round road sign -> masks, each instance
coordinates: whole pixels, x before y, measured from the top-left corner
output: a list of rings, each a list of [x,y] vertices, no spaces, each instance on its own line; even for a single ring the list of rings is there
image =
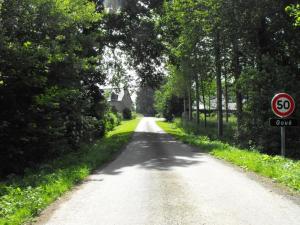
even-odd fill
[[[289,116],[294,112],[295,108],[295,102],[294,100],[289,94],[285,93],[278,93],[280,94],[276,94],[272,100],[271,106],[274,113],[276,115],[282,118],[288,117]]]

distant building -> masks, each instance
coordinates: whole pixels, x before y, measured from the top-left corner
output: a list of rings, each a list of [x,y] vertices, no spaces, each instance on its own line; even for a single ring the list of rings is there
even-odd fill
[[[207,110],[213,111],[217,111],[217,97],[216,99],[215,97],[210,100],[210,105],[209,102],[206,102],[206,110],[209,111]],[[236,107],[236,103],[234,102],[228,102],[228,111],[231,112],[235,112],[237,108]],[[222,108],[224,112],[226,110],[225,99],[223,95],[222,100]],[[200,111],[204,111],[204,105],[202,101],[199,102],[199,107]],[[196,102],[194,102],[193,106],[193,110],[196,110]]]
[[[122,113],[125,108],[127,108],[131,110],[133,110],[133,102],[131,98],[131,96],[128,90],[129,89],[123,89],[118,92],[119,91],[112,90],[110,91],[108,101],[112,108],[115,108],[117,111]]]
[[[104,0],[104,5],[105,9],[109,12],[116,12],[120,10],[124,4],[124,1],[122,0]]]

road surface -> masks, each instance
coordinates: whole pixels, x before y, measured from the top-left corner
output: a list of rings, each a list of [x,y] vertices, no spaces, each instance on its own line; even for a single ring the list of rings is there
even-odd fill
[[[267,187],[260,182],[247,176],[243,172],[212,157],[177,141],[165,134],[155,123],[155,118],[145,118],[141,121],[131,142],[116,160],[97,173],[89,177],[85,183],[77,190],[72,193],[68,200],[63,202],[39,224],[56,225],[300,225],[300,208],[297,203]]]

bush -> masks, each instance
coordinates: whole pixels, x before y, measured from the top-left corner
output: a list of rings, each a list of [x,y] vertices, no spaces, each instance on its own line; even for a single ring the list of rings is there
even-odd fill
[[[160,113],[158,113],[154,116],[157,118],[162,118],[164,116]]]
[[[164,112],[164,114],[163,115],[166,120],[166,121],[171,122],[172,122],[174,118],[173,114],[172,114],[169,112]]]
[[[134,111],[133,113],[132,111],[132,119],[136,119],[139,115],[138,113]]]
[[[123,119],[128,120],[132,119],[132,113],[130,109],[126,108],[123,110]]]
[[[116,125],[120,125],[122,120],[122,114],[118,112],[117,111],[116,115],[118,119],[118,124]]]
[[[81,142],[85,142],[87,143],[93,141],[93,140],[104,136],[105,132],[105,128],[103,124],[103,121],[98,119],[95,117],[87,117],[83,119],[84,124],[83,122],[84,131],[85,129],[84,135],[80,141],[81,144]]]
[[[114,129],[114,127],[118,126],[119,124],[120,126],[121,120],[120,116],[119,114],[115,114],[111,112],[110,112],[105,115],[104,123],[105,129],[106,131],[110,131]]]

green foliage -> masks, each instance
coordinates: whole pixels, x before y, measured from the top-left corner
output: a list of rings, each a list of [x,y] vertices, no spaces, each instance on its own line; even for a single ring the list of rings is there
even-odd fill
[[[136,105],[136,111],[144,115],[150,116],[154,116],[156,112],[154,108],[154,95],[155,91],[152,88],[141,86],[137,92]]]
[[[99,140],[94,143],[82,145],[78,152],[68,154],[44,165],[35,170],[27,170],[24,177],[12,177],[8,181],[0,183],[0,224],[18,225],[28,221],[39,214],[44,208],[75,185],[85,179],[92,171],[96,169],[104,163],[112,159],[115,153],[119,151],[123,145],[129,141],[134,130],[137,125],[139,119],[123,122],[122,125],[118,127],[113,131],[109,132],[103,139]]]
[[[281,92],[289,92],[295,99],[299,99],[300,93],[296,90],[300,83],[298,79],[296,79],[296,72],[295,68],[284,65],[278,65],[276,61],[268,56],[263,58],[263,66],[261,71],[251,68],[246,68],[242,73],[239,84],[245,94],[246,92],[249,97],[244,105],[244,112],[243,114],[240,138],[241,144],[245,145],[250,141],[257,146],[257,148],[265,153],[272,154],[278,154],[280,149],[280,129],[269,126],[269,118],[275,117],[270,106],[271,100],[276,93]],[[296,158],[300,156],[299,141],[299,128],[296,127],[287,129],[288,156]],[[296,110],[294,117],[298,117],[300,112]],[[276,68],[273,66],[277,64]]]
[[[184,93],[182,90],[183,87],[185,82],[179,71],[177,70],[173,67],[169,67],[171,73],[166,79],[165,83],[160,89],[155,91],[154,101],[155,100],[154,106],[157,112],[158,112],[165,118],[169,121],[173,120],[173,116],[181,117],[181,115],[183,111],[183,98]]]
[[[175,116],[181,116],[183,109],[182,107],[183,103],[182,99],[174,95],[168,96],[167,96],[165,92],[158,90],[155,94],[155,99],[156,103],[155,105],[156,109],[167,121],[171,121],[173,120]]]
[[[116,126],[120,125],[121,121],[121,117],[117,114],[109,112],[109,113],[106,114],[104,119],[105,123],[105,130],[108,131],[112,131]]]
[[[295,26],[299,27],[300,25],[300,4],[294,4],[296,5],[291,5],[286,7],[286,11],[293,17],[295,18]]]
[[[141,85],[148,85],[153,88],[158,87],[162,80],[164,72],[158,68],[162,68],[164,59],[163,60],[162,53],[164,48],[159,37],[159,33],[155,26],[162,10],[162,6],[163,0],[128,0],[126,1],[121,1],[122,8],[119,13],[108,13],[104,18],[108,36],[107,38],[110,46],[116,47],[126,52],[126,56],[130,56],[130,63],[135,69],[141,81]],[[115,30],[119,32],[111,32]]]
[[[295,161],[278,156],[271,156],[264,154],[257,152],[259,151],[252,150],[240,149],[227,144],[220,141],[211,141],[208,137],[204,136],[199,136],[191,134],[186,133],[183,129],[177,126],[176,123],[157,122],[159,126],[167,132],[173,135],[180,140],[186,143],[191,144],[198,147],[203,151],[207,151],[214,156],[218,158],[223,159],[241,167],[246,170],[252,171],[264,176],[271,178],[275,181],[283,184],[290,188],[300,192],[300,161]]]
[[[122,114],[123,114],[123,118],[124,120],[128,120],[132,119],[132,111],[128,108],[124,108]]]
[[[299,48],[300,38],[298,26],[299,14],[299,4],[290,1],[256,0],[247,0],[243,1],[227,0],[222,1],[212,0],[207,1],[201,0],[176,0],[172,1],[165,1],[163,7],[164,11],[160,18],[158,25],[162,41],[166,49],[168,76],[160,91],[156,92],[156,110],[161,113],[167,109],[167,99],[173,95],[185,98],[186,103],[191,102],[193,106],[186,106],[185,111],[196,107],[198,99],[207,109],[211,99],[216,97],[221,100],[221,96],[216,93],[223,93],[225,98],[232,103],[236,103],[236,111],[237,123],[234,134],[230,133],[231,139],[243,146],[254,145],[262,152],[270,154],[278,154],[280,150],[280,133],[278,129],[269,126],[268,121],[274,116],[271,110],[270,101],[277,92],[289,92],[298,103],[300,94],[299,89]],[[287,155],[294,158],[299,158],[300,150],[299,128],[288,128]],[[201,131],[211,134],[210,127]],[[300,117],[297,109],[293,117]],[[218,126],[223,128],[221,118]],[[216,81],[223,81],[222,85],[218,82],[214,87]],[[223,116],[219,107],[219,117]],[[225,131],[223,136],[229,135]],[[291,16],[287,15],[286,10]]]
[[[207,117],[206,126],[205,128],[204,116],[202,113],[200,116],[200,124],[198,125],[193,121],[189,121],[177,118],[174,122],[175,122],[177,127],[184,129],[187,133],[191,134],[200,135],[204,135],[204,134],[212,140],[221,140],[231,144],[240,145],[238,141],[237,143],[235,138],[233,138],[235,134],[235,130],[237,125],[237,121],[235,116],[230,116],[229,119],[228,123],[224,123],[224,134],[222,138],[218,137],[217,132],[218,127],[217,126],[217,116],[215,115],[211,115]]]
[[[93,29],[94,23],[100,23],[102,15],[96,11],[95,4],[87,0],[64,1],[40,0],[26,0],[22,1],[10,0],[2,2],[0,12],[0,49],[1,53],[0,64],[0,102],[2,109],[0,115],[0,140],[2,147],[0,153],[0,175],[5,175],[11,173],[23,173],[24,167],[31,166],[46,159],[77,149],[81,142],[97,137],[98,129],[106,109],[104,98],[96,84],[103,84],[104,75],[100,73],[97,63],[101,57],[102,46],[98,42],[102,35],[97,29]]]
[[[103,1],[77,0],[26,0],[22,1],[14,0],[0,1],[0,102],[2,109],[0,113],[0,175],[5,176],[11,173],[24,173],[24,167],[36,167],[37,163],[77,150],[81,143],[91,141],[104,135],[107,130],[111,130],[119,121],[121,117],[110,114],[104,95],[98,87],[107,84],[109,72],[112,68],[112,64],[101,65],[105,58],[104,54],[108,48],[124,52],[126,56],[131,57],[130,67],[135,67],[142,83],[148,83],[153,86],[158,85],[161,80],[162,72],[157,69],[162,63],[161,54],[163,47],[160,41],[155,27],[156,19],[160,12],[161,0],[142,1],[132,0],[123,4],[122,10],[117,13],[107,13],[103,8]],[[118,80],[130,82],[126,78],[124,68],[118,68]],[[123,63],[118,60],[115,66]]]

